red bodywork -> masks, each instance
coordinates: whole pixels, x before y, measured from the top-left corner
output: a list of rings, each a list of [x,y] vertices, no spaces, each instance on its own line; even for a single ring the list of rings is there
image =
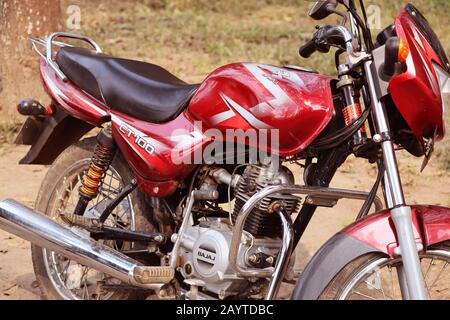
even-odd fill
[[[404,9],[396,19],[395,24],[397,35],[407,41],[410,49],[410,53],[406,61],[407,67],[407,71],[393,78],[390,82],[389,89],[396,106],[417,138],[422,141],[424,137],[431,138],[436,134],[436,139],[442,139],[444,136],[443,104],[438,79],[432,64],[436,63],[442,66],[444,65],[419,27],[414,21],[409,13]]]
[[[188,110],[196,119],[201,120],[204,128],[215,128],[223,132],[229,129],[239,129],[243,130],[256,129],[279,129],[279,147],[272,145],[270,151],[284,157],[294,155],[303,150],[319,135],[329,122],[332,116],[334,109],[330,82],[333,78],[288,68],[281,68],[267,65],[248,63],[238,63],[221,67],[207,77],[190,102]]]
[[[179,151],[182,150],[190,156],[196,150],[201,150],[204,145],[208,142],[203,136],[202,132],[195,127],[193,119],[185,111],[174,120],[163,125],[153,124],[135,119],[119,113],[111,112],[111,119],[114,138],[127,161],[135,173],[140,186],[145,192],[151,195],[161,197],[169,195],[175,191],[179,182],[188,176],[194,168],[194,165],[181,161],[174,161]],[[139,146],[136,140],[136,133],[139,137],[144,137],[151,149],[146,150]],[[132,130],[135,134],[129,134]]]
[[[46,89],[62,110],[74,117],[96,126],[100,126],[104,122],[108,121],[109,117],[109,113],[108,109],[104,104],[78,88],[70,82],[63,82],[55,73],[45,60],[41,59],[40,62],[40,73]]]
[[[125,158],[134,172],[141,188],[150,195],[164,197],[174,192],[180,182],[194,170],[193,159],[201,158],[203,149],[212,141],[212,137],[204,132],[209,129],[216,129],[225,134],[227,129],[239,129],[245,131],[253,128],[257,131],[279,129],[279,144],[272,143],[266,151],[282,156],[293,156],[307,147],[325,128],[331,120],[334,110],[331,86],[332,78],[294,69],[246,63],[232,64],[220,68],[207,77],[196,92],[187,108],[175,120],[162,124],[151,124],[111,110],[103,104],[71,83],[61,81],[42,59],[41,64],[41,76],[50,94],[65,112],[88,123],[98,126],[111,119],[114,138]]]
[[[392,219],[390,209],[380,213],[372,215],[346,228],[342,232],[392,257],[394,257],[394,249],[398,247],[397,237]],[[417,242],[423,244],[424,248],[446,241],[450,239],[450,209],[448,208],[433,206],[412,206],[413,227]]]

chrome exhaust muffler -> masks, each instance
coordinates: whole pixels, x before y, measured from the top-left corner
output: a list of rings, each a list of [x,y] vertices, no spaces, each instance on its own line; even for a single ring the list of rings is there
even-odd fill
[[[157,266],[153,267],[143,266],[137,261],[113,249],[94,240],[89,237],[60,224],[46,216],[38,213],[23,205],[13,200],[8,199],[0,202],[0,228],[17,236],[42,247],[61,254],[82,264],[118,279],[127,284],[155,290],[158,289],[173,278],[174,274],[173,268],[163,267]]]

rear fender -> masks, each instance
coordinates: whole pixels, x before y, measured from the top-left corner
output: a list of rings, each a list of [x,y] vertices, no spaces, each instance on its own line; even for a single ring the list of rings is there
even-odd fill
[[[394,258],[394,250],[399,246],[390,210],[386,210],[377,214],[372,215],[353,224],[341,231],[324,244],[308,264],[298,282],[292,296],[293,300],[313,300],[318,299],[325,288],[338,273],[349,263],[362,255],[378,252]],[[450,240],[450,209],[436,206],[412,206],[413,225],[416,241],[422,243],[425,249],[435,244]]]
[[[27,118],[16,139],[14,144],[20,144],[31,145],[30,149],[24,158],[20,160],[19,164],[32,164],[49,165],[69,146],[78,141],[81,137],[94,128],[94,126],[71,116],[55,107],[55,111],[52,116],[43,118],[31,116]]]

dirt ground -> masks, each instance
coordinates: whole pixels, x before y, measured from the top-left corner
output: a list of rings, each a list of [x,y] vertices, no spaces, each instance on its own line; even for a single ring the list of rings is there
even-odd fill
[[[39,290],[36,285],[31,262],[30,247],[29,243],[0,230],[0,299],[40,299]],[[12,198],[32,206],[42,180],[48,168],[41,166],[21,166],[17,164],[19,160],[27,151],[27,146],[1,145],[0,150],[0,199]],[[450,206],[450,194],[448,186],[450,182],[450,174],[439,169],[438,165],[433,162],[422,175],[418,174],[420,160],[401,154],[400,161],[406,195],[409,203],[426,203]],[[302,269],[306,263],[322,244],[336,232],[352,222],[358,211],[360,202],[343,201],[333,209],[323,209],[318,211],[297,250],[297,266]],[[349,159],[336,177],[332,186],[364,190],[369,190],[375,178],[375,170],[359,159]],[[280,294],[280,298],[289,296],[293,287],[286,286]]]

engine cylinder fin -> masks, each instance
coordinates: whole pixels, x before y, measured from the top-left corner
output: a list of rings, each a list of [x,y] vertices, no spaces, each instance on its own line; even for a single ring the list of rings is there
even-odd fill
[[[244,229],[257,237],[276,237],[281,235],[281,222],[279,216],[271,213],[271,205],[275,202],[281,202],[289,214],[298,212],[300,204],[298,199],[289,195],[277,195],[262,199],[246,220]],[[273,184],[294,183],[293,175],[287,168],[282,167],[280,171],[276,173],[272,172],[270,168],[266,167],[248,166],[244,172],[236,190],[236,200],[232,217],[234,222],[235,221],[242,207],[253,195],[269,185]]]

